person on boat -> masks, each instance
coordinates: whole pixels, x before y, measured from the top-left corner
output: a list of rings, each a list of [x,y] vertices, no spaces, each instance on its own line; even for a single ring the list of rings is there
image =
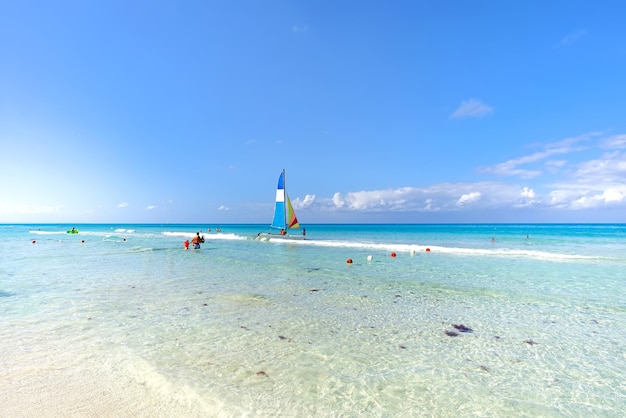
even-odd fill
[[[75,231],[75,227],[72,227],[71,232],[72,233],[76,232]]]
[[[306,228],[303,228],[302,235],[305,236],[306,236]]]
[[[192,240],[193,248],[196,249],[200,249],[200,245],[201,239],[198,231],[196,235]]]
[[[286,231],[285,229],[281,229],[280,234],[281,235],[286,235]]]

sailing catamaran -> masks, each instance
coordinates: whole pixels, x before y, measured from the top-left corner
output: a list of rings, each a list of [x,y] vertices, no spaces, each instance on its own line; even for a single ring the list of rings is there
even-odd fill
[[[290,230],[295,232],[296,229],[300,229],[300,225],[297,218],[291,202],[286,191],[285,170],[283,169],[279,177],[276,193],[276,198],[274,216],[269,232],[264,232],[257,234],[258,238],[268,239],[272,238],[293,239],[305,239],[306,231],[303,227],[302,232],[294,235],[289,233]]]

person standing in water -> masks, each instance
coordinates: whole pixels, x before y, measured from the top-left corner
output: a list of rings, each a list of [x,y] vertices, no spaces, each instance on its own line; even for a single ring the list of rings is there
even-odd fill
[[[192,240],[193,248],[196,249],[200,249],[200,245],[201,239],[198,231],[196,235]]]

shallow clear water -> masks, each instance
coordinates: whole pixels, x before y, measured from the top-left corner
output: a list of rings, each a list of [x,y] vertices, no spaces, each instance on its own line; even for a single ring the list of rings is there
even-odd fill
[[[220,234],[206,232],[206,225],[1,225],[0,230],[0,365],[7,375],[0,385],[1,409],[18,417],[35,414],[104,416],[135,413],[151,416],[313,416],[583,416],[623,416],[626,400],[626,225],[307,225],[307,241],[255,241],[260,225],[222,225]],[[206,241],[201,250],[183,251],[183,241],[203,229]],[[81,231],[74,236],[64,233],[73,226]],[[462,332],[453,326],[462,324],[473,331]]]

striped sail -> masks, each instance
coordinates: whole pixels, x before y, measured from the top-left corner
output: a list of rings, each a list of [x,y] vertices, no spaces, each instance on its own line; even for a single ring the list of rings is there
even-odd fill
[[[278,180],[278,184],[276,192],[276,198],[274,216],[273,220],[271,224],[271,228],[283,229],[286,230],[290,228],[295,229],[300,228],[300,226],[294,211],[293,207],[285,189],[285,171],[283,170],[280,175]]]

